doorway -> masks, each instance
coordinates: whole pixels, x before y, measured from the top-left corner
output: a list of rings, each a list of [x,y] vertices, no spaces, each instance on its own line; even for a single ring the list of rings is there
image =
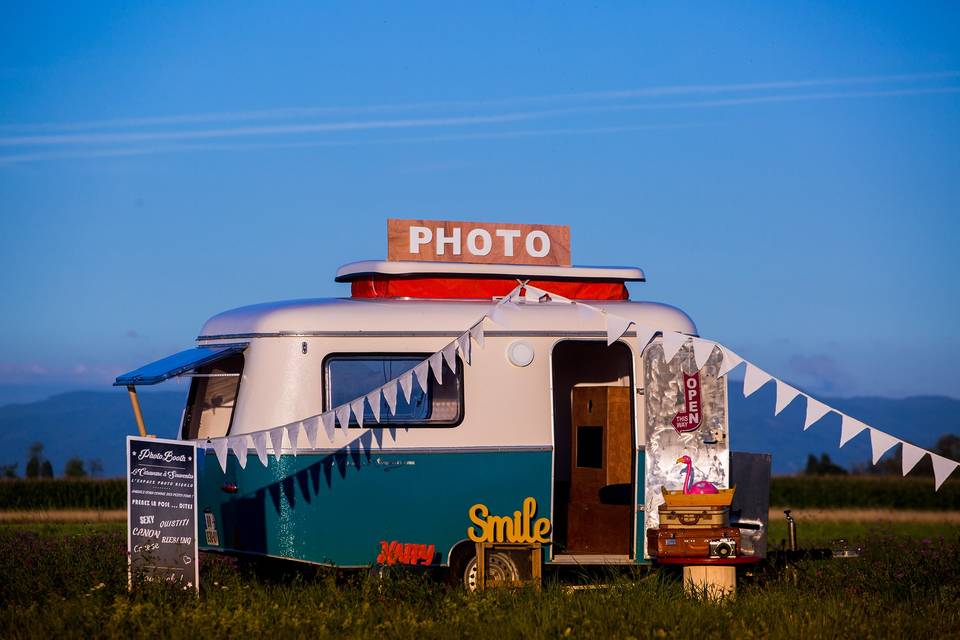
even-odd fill
[[[552,357],[554,419],[554,543],[558,553],[574,555],[606,555],[629,556],[633,549],[633,528],[635,495],[634,392],[631,350],[623,343],[609,345],[602,341],[568,340],[554,346]]]

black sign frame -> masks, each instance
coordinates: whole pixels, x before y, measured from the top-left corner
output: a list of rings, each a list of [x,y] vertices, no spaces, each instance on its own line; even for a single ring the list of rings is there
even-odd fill
[[[160,579],[172,583],[182,583],[185,588],[194,588],[199,594],[199,572],[197,530],[197,443],[186,441],[126,436],[127,486],[128,581],[132,589],[135,570],[148,580]]]

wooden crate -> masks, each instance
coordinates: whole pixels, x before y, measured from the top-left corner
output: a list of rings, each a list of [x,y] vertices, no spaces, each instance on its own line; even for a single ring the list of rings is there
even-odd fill
[[[527,585],[532,585],[539,590],[542,580],[542,551],[541,544],[537,543],[528,544],[522,543],[500,543],[478,542],[476,546],[477,560],[477,587],[479,591],[489,587],[515,587]],[[502,569],[490,565],[499,561],[496,556],[509,558],[517,570],[518,575],[512,580],[499,579],[498,574],[502,575]]]

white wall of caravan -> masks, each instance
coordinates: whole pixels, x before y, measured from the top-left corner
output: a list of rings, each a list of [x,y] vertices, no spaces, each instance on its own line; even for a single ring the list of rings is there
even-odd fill
[[[464,365],[464,420],[458,427],[397,428],[396,442],[386,435],[383,440],[384,449],[408,448],[552,446],[550,353],[558,337],[519,337],[487,335],[484,349],[474,343],[471,366]],[[286,424],[323,411],[323,360],[329,353],[433,353],[449,343],[453,337],[405,337],[269,337],[252,339],[245,353],[245,365],[231,434],[235,435]],[[535,348],[534,362],[524,368],[509,364],[506,354],[508,345],[521,338]],[[318,440],[321,448],[339,448],[347,441],[338,427],[334,442],[330,445],[322,431]],[[308,442],[302,435],[298,447],[307,448]],[[361,434],[358,429],[350,429],[351,439]],[[302,353],[302,342],[307,342],[307,354]]]

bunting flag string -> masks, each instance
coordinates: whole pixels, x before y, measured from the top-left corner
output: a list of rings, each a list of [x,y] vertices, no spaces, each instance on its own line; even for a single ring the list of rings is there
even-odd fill
[[[442,384],[444,365],[456,376],[456,355],[458,350],[467,366],[472,362],[472,341],[481,347],[485,346],[483,323],[488,319],[505,327],[509,322],[509,315],[527,306],[556,303],[574,305],[583,319],[594,324],[602,318],[608,346],[624,337],[631,325],[635,326],[637,349],[640,354],[660,333],[664,360],[670,363],[686,343],[692,342],[694,362],[699,371],[718,348],[722,357],[717,377],[725,376],[742,364],[746,364],[743,391],[746,398],[772,380],[777,384],[774,415],[778,415],[799,396],[807,401],[803,429],[808,429],[830,413],[841,415],[840,448],[864,430],[869,430],[873,463],[877,464],[883,455],[900,444],[904,477],[926,456],[931,456],[936,491],[958,467],[960,463],[914,445],[868,425],[821,402],[773,376],[719,343],[678,332],[644,325],[601,308],[563,297],[519,281],[518,286],[494,304],[490,311],[444,347],[408,370],[377,388],[329,411],[280,427],[265,429],[242,435],[206,439],[207,444],[213,448],[221,468],[226,471],[228,452],[232,450],[241,468],[245,468],[251,442],[261,464],[267,465],[266,442],[268,435],[275,458],[280,459],[284,433],[289,439],[292,451],[296,456],[299,436],[302,429],[311,448],[318,449],[319,426],[323,426],[329,442],[334,442],[336,422],[347,436],[351,412],[363,430],[365,404],[369,405],[376,423],[381,423],[381,396],[392,415],[396,415],[398,385],[407,403],[411,402],[414,379],[426,394],[431,371],[438,384]],[[366,428],[349,447],[358,452],[362,449],[369,453],[374,438],[382,448],[383,430]],[[391,438],[396,439],[395,427],[389,426]]]

